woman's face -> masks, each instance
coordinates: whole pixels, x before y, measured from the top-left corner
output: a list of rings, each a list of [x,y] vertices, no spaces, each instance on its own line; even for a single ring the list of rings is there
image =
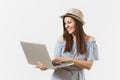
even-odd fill
[[[76,27],[75,20],[73,18],[69,17],[65,17],[64,19],[65,27],[69,34],[74,34],[76,29]]]

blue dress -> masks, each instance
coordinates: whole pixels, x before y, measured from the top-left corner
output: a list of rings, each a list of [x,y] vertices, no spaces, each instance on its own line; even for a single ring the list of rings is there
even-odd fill
[[[57,41],[55,48],[55,54],[54,52],[55,56],[54,54],[55,59],[57,57],[70,57],[81,60],[98,60],[98,51],[96,43],[96,41],[90,41],[86,42],[87,48],[87,54],[81,55],[83,54],[77,55],[76,52],[76,44],[74,41],[73,46],[73,47],[71,52],[68,52],[64,53],[65,44],[66,44],[65,42],[61,41]],[[84,71],[84,69],[81,69],[76,66],[73,65],[68,67],[62,68],[61,68],[54,70],[51,80],[85,80]]]

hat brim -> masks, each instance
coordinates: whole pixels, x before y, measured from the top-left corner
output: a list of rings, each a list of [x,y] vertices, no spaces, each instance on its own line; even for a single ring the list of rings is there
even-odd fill
[[[69,16],[72,17],[76,19],[82,23],[84,26],[85,23],[82,19],[77,17],[78,16],[72,15],[64,14],[66,15],[61,15],[60,17],[62,20],[65,16]]]

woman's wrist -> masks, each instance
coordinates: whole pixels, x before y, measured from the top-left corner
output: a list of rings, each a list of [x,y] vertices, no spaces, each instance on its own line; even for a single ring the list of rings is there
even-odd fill
[[[70,58],[70,62],[73,62],[74,64],[74,58]]]

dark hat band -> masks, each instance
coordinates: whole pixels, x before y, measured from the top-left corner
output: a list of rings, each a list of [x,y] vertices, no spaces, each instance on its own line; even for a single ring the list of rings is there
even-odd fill
[[[74,14],[66,13],[65,15],[61,16],[62,18],[68,16],[72,17],[76,19],[82,23],[84,24],[84,21],[82,19],[75,15]]]

